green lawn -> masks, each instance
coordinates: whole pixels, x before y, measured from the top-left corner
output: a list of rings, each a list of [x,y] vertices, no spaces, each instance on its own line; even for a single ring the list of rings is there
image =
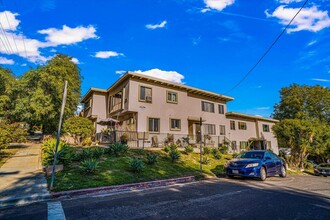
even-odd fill
[[[99,160],[99,165],[96,172],[93,174],[85,174],[81,168],[79,162],[72,163],[69,165],[65,165],[64,170],[56,174],[54,185],[54,191],[62,191],[95,187],[107,186],[132,183],[156,180],[187,176],[191,175],[196,176],[200,176],[199,167],[199,154],[195,153],[188,155],[182,153],[181,158],[178,162],[172,163],[169,158],[167,153],[161,150],[131,150],[124,156],[120,157],[116,157],[105,154]],[[152,152],[158,155],[158,162],[154,165],[147,165],[145,162],[145,169],[140,173],[132,173],[129,169],[129,162],[131,158],[136,157],[143,159],[145,161],[146,154]],[[203,175],[209,175],[214,176],[223,172],[224,163],[232,157],[224,154],[220,160],[214,159],[213,155],[209,155],[207,155],[211,160],[209,164],[205,165],[203,163]]]

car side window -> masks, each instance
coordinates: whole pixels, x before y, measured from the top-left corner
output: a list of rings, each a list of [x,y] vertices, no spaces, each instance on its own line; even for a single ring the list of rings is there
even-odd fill
[[[279,159],[275,154],[271,153],[268,154],[270,155],[271,159],[275,160],[279,160]]]
[[[269,158],[273,159],[270,153],[269,152],[265,152],[265,159],[268,158]]]

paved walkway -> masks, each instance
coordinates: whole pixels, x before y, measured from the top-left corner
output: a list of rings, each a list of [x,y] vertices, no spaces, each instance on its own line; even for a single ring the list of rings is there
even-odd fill
[[[4,201],[10,201],[18,203],[22,200],[28,200],[32,198],[36,198],[42,196],[49,195],[47,188],[47,182],[41,169],[41,144],[25,144],[22,148],[0,168],[0,203]]]

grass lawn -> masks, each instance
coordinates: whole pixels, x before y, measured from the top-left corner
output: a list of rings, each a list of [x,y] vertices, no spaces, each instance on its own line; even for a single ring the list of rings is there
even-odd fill
[[[181,158],[178,162],[172,163],[167,153],[161,150],[130,150],[125,156],[117,157],[104,154],[99,160],[99,165],[96,172],[93,174],[88,174],[84,173],[80,165],[80,162],[75,162],[64,166],[64,170],[56,174],[54,185],[54,191],[62,191],[95,187],[107,186],[132,183],[156,180],[187,176],[191,175],[196,176],[200,176],[199,167],[199,154],[195,153],[192,153],[188,155],[182,153]],[[225,162],[232,157],[229,155],[223,155],[220,160],[215,159],[211,153],[210,155],[206,155],[212,160],[207,165],[203,164],[203,174],[206,175],[214,176],[223,172]],[[130,159],[135,157],[140,158],[146,161],[146,155],[151,152],[158,155],[158,160],[156,164],[152,165],[147,165],[145,162],[145,169],[140,173],[134,173],[129,170],[129,163]]]
[[[12,156],[20,149],[20,146],[11,146],[5,149],[2,149],[0,152],[0,167]]]

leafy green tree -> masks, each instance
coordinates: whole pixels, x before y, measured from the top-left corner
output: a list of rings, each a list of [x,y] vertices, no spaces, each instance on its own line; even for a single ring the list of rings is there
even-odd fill
[[[0,150],[8,147],[8,144],[11,143],[15,142],[18,143],[26,141],[25,137],[27,134],[26,129],[23,128],[21,123],[14,123],[10,124],[3,122],[5,121],[0,121]]]
[[[8,119],[8,113],[12,108],[13,91],[13,87],[15,83],[16,79],[15,77],[9,69],[3,69],[4,68],[0,67],[0,118]]]
[[[310,119],[317,120],[322,123],[330,124],[330,89],[320,86],[314,86],[300,85],[294,84],[287,87],[282,88],[280,92],[280,102],[274,106],[273,118],[280,120],[285,119]]]
[[[319,86],[310,86],[293,84],[293,85],[281,89],[280,93],[281,99],[279,103],[274,106],[274,110],[273,117],[281,121],[272,128],[278,139],[279,146],[289,148],[291,148],[291,156],[289,162],[293,165],[303,168],[304,162],[310,155],[320,162],[324,162],[330,155],[330,89]]]
[[[93,122],[90,120],[86,118],[76,116],[70,118],[65,121],[63,127],[63,131],[74,137],[75,141],[75,143],[80,145],[83,138],[84,139],[85,139],[89,137],[93,134],[94,129]]]
[[[15,107],[11,114],[11,118],[16,121],[26,121],[31,127],[35,125],[42,126],[44,133],[55,133],[58,123],[62,101],[63,91],[63,87],[66,79],[68,82],[67,98],[64,116],[64,120],[73,116],[81,96],[80,85],[81,87],[81,78],[80,71],[77,66],[71,61],[72,57],[60,54],[58,54],[45,65],[33,70],[28,71],[20,78],[15,90],[16,98]]]

